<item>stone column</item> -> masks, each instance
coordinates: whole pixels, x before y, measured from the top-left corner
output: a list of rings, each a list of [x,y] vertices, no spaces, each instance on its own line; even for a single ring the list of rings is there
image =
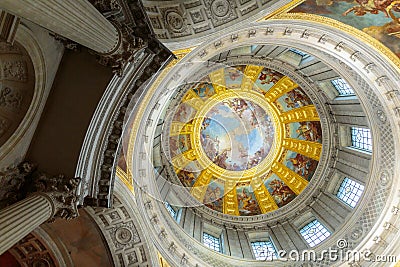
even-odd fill
[[[62,1],[58,0],[2,0],[0,4],[0,9],[3,9],[17,16],[31,21],[57,34],[62,36],[102,54],[106,54],[118,49],[121,37],[115,26],[110,22],[87,0]]]
[[[1,211],[0,214],[0,255],[2,254],[10,248],[16,243],[40,225],[49,219],[52,214],[52,206],[50,200],[43,195],[39,194],[35,194]]]
[[[80,180],[79,178],[67,179],[62,176],[54,177],[49,177],[42,174],[35,181],[35,186],[37,191],[25,199],[14,204],[0,211],[0,255],[9,249],[16,243],[44,222],[53,222],[57,217],[67,219],[71,219],[78,216],[77,204],[78,198],[76,194]]]

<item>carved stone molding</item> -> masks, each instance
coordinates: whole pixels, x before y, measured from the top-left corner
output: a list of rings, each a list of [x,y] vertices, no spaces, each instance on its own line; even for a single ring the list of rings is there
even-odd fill
[[[117,165],[118,155],[122,151],[120,141],[126,117],[126,112],[134,97],[134,93],[149,79],[168,62],[173,59],[173,54],[154,37],[142,8],[140,1],[130,1],[128,6],[127,1],[93,0],[90,2],[106,17],[116,25],[121,25],[125,37],[121,39],[121,45],[129,50],[118,56],[113,55],[114,51],[107,55],[99,55],[100,60],[113,67],[116,74],[122,74],[122,67],[125,67],[124,76],[120,78],[115,78],[111,81],[102,98],[92,120],[82,148],[77,169],[76,175],[83,178],[80,203],[94,206],[111,207],[112,203],[111,199],[115,174],[115,169]]]
[[[48,248],[46,243],[33,232],[22,239],[9,250],[9,251],[14,257],[22,267],[40,266],[41,267],[56,267],[60,266],[58,261],[52,251]]]
[[[5,42],[0,41],[0,146],[7,142],[7,141],[17,129],[29,108],[34,94],[35,78],[32,61],[27,52],[21,45],[16,42],[12,45]]]
[[[16,166],[9,167],[4,170],[0,171],[0,209],[12,204],[22,199],[25,195],[21,188],[25,185],[27,175],[28,177],[36,167],[32,164],[27,162],[23,162]]]
[[[114,204],[112,209],[94,208],[88,207],[87,210],[90,215],[94,218],[106,239],[114,261],[115,266],[152,266],[148,247],[144,234],[135,219],[130,208],[118,198],[114,196]]]
[[[165,42],[184,41],[189,41],[218,31],[218,35],[228,27],[234,27],[240,24],[252,23],[270,13],[279,6],[287,4],[290,1],[258,0],[208,0],[186,1],[160,1],[144,0],[143,4],[157,38]],[[196,45],[200,41],[194,41]]]
[[[122,151],[122,146],[120,141],[126,121],[127,111],[143,90],[143,84],[168,63],[173,57],[170,51],[158,43],[154,42],[150,52],[148,47],[140,52],[129,65],[126,69],[123,79],[115,79],[111,81],[104,95],[99,104],[99,108],[96,112],[89,127],[84,143],[79,161],[76,175],[83,178],[83,184],[94,185],[90,187],[82,187],[80,194],[82,198],[79,203],[87,205],[105,207],[111,207],[112,203],[111,199],[115,174],[115,170],[118,162],[118,156]]]
[[[162,46],[160,42],[156,39],[147,19],[140,1],[130,1],[128,5],[128,0],[91,0],[90,2],[115,26],[119,34],[119,42],[115,49],[105,54],[98,54],[99,63],[112,68],[113,72],[119,76],[122,76],[123,70],[127,63],[132,61],[139,55],[141,50],[145,49],[149,52],[155,54],[157,51],[152,51],[154,47]]]
[[[78,216],[78,199],[77,190],[81,180],[80,178],[67,178],[62,175],[52,176],[41,172],[37,170],[37,166],[28,162],[22,162],[16,166],[10,167],[0,172],[0,208],[3,208],[16,202],[21,200],[31,194],[41,194],[50,200],[53,212],[51,218],[49,218],[48,222],[53,222],[57,218],[72,219]]]

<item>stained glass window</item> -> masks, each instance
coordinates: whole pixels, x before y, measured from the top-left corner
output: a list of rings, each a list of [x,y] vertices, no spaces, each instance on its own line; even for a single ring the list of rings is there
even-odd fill
[[[327,228],[322,225],[319,221],[315,219],[309,223],[301,229],[300,228],[300,233],[309,245],[311,247],[313,247],[324,241],[324,240],[330,236],[330,233]]]
[[[340,78],[336,79],[331,81],[332,84],[341,96],[351,95],[355,95],[354,91],[353,90],[350,86],[344,79]]]
[[[275,248],[271,240],[267,240],[269,241],[261,241],[251,242],[251,244],[256,260],[272,260],[277,258],[277,253]]]
[[[203,232],[203,244],[209,248],[215,251],[220,252],[221,252],[221,249],[220,238],[216,237],[205,232]]]
[[[355,127],[351,127],[351,133],[352,147],[370,152],[372,152],[372,139],[370,129],[366,128]]]
[[[167,209],[173,218],[176,219],[177,212],[175,210],[168,202],[165,202],[165,205]]]
[[[342,182],[339,189],[337,193],[337,197],[344,202],[353,208],[355,207],[361,196],[363,191],[364,191],[364,186],[347,177],[342,181]]]

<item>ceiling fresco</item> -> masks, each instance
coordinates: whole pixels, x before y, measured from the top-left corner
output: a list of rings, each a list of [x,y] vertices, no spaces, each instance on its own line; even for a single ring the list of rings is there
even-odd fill
[[[265,111],[259,106],[248,100],[244,100],[240,98],[235,98],[222,101],[212,108],[206,115],[202,122],[200,137],[202,147],[209,159],[220,167],[228,170],[239,171],[249,169],[257,165],[267,156],[271,148],[274,137],[274,129],[272,121]]]
[[[335,0],[337,1],[329,0],[324,1],[316,0],[306,0],[304,3],[293,9],[291,12],[309,13],[323,16],[334,19],[361,30],[380,41],[394,52],[400,58],[400,44],[399,40],[400,36],[400,1],[386,0],[387,1],[357,0]]]
[[[271,212],[290,203],[303,191],[311,180],[317,167],[322,149],[322,134],[318,114],[314,105],[303,89],[288,77],[276,71],[262,66],[246,65],[220,68],[190,86],[174,110],[168,130],[168,144],[170,161],[181,184],[188,189],[193,197],[209,208],[222,213],[239,216],[251,216]]]

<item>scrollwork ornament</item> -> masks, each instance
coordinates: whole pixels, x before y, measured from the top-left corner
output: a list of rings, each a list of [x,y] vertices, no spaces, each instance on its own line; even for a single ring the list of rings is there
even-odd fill
[[[175,253],[177,248],[177,246],[173,243],[175,242],[171,242],[168,248],[168,249],[171,253]]]

